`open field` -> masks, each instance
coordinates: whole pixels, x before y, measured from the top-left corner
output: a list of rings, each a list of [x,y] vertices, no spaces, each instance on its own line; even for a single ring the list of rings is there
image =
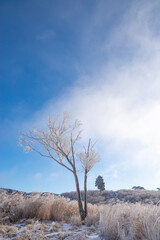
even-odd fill
[[[85,225],[82,225],[78,214],[77,201],[67,198],[49,193],[28,193],[4,189],[0,189],[0,239],[61,239],[72,240],[76,239],[79,240],[86,239],[127,240],[133,239],[134,240],[160,240],[160,207],[153,202],[149,204],[143,204],[139,202],[135,203],[130,203],[122,201],[116,203],[102,204],[88,204],[88,216],[85,221]],[[151,199],[157,199],[158,201],[159,192],[152,191],[153,194],[149,196],[149,191],[146,191],[146,195]],[[145,193],[132,191],[132,200],[135,193],[135,199],[139,199]],[[125,199],[128,190],[121,190],[121,195],[125,191]],[[100,195],[106,196],[106,191],[100,193]],[[97,201],[101,196],[98,197],[98,193],[96,190],[97,197]],[[93,196],[93,191],[89,191],[89,195],[92,192],[92,198]]]

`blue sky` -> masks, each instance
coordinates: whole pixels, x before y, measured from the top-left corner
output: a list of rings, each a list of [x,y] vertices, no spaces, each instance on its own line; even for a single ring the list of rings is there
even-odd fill
[[[63,111],[70,111],[74,118],[80,119],[83,123],[83,134],[84,140],[90,137],[99,140],[96,147],[102,159],[89,174],[88,189],[95,189],[94,185],[95,179],[98,175],[102,175],[105,180],[107,189],[131,188],[135,185],[140,185],[149,189],[154,189],[159,186],[160,170],[160,80],[160,37],[159,26],[160,18],[159,14],[160,6],[160,1],[145,1],[141,0],[93,1],[55,1],[47,0],[23,1],[17,0],[13,1],[1,0],[0,5],[0,124],[1,128],[0,143],[0,187],[12,188],[27,191],[49,191],[57,193],[75,190],[74,180],[71,174],[55,163],[44,159],[34,153],[25,154],[18,144],[19,131],[26,131],[33,126],[44,127],[49,114],[63,113]],[[81,188],[83,188],[83,177],[80,173]]]

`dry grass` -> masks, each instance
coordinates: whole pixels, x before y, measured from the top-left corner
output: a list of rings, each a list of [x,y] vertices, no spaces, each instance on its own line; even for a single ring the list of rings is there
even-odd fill
[[[104,207],[103,205],[99,206],[90,204],[88,204],[88,215],[86,219],[85,218],[85,223],[87,226],[91,226],[92,225],[97,226],[99,225],[100,215],[103,211]]]
[[[70,199],[58,196],[35,193],[27,196],[22,194],[18,194],[9,195],[5,194],[1,196],[0,193],[0,235],[7,234],[8,238],[17,233],[17,227],[7,225],[8,218],[13,223],[25,218],[25,227],[16,239],[34,239],[33,232],[42,232],[38,239],[45,239],[43,232],[47,231],[56,232],[62,227],[60,223],[54,222],[57,221],[64,223],[69,223],[77,225],[81,225],[78,209],[77,201],[70,201]],[[85,225],[89,226],[93,225],[99,227],[102,238],[109,240],[160,240],[160,207],[155,205],[149,204],[143,205],[139,203],[134,204],[124,203],[116,203],[118,204],[98,205],[88,204],[88,216],[85,221]],[[47,230],[47,227],[45,221],[55,221],[50,225],[50,229]],[[9,215],[9,218],[5,217]],[[43,220],[43,222],[39,221]]]
[[[12,206],[10,209],[10,218],[13,222],[17,222],[18,220],[23,218],[30,219],[47,220],[58,221],[62,221],[66,223],[70,223],[78,225],[81,225],[81,222],[78,209],[78,205],[77,201],[70,201],[70,200],[63,197],[55,197],[54,199],[48,200],[41,198],[39,198],[35,200],[32,199],[24,200],[16,205],[17,206]],[[93,225],[97,225],[99,224],[100,214],[103,210],[103,206],[99,206],[90,204],[88,204],[88,216],[85,221],[85,222],[87,226]]]
[[[55,197],[51,199],[40,198],[36,199],[28,199],[17,203],[17,205],[10,207],[10,219],[14,222],[18,221],[18,220],[23,218],[30,219],[48,220],[69,222],[77,224],[81,222],[80,221],[77,201],[74,201],[70,202],[70,200],[63,197]]]
[[[14,226],[2,225],[0,225],[0,234],[5,234],[11,232],[13,233],[14,231],[14,233],[18,231],[18,228]]]
[[[104,211],[105,212],[101,213],[100,220],[100,229],[101,235],[104,239],[109,240],[119,239],[120,240],[145,240],[143,239],[152,240],[159,240],[160,238],[160,208],[157,206],[150,205],[132,204],[118,204],[114,205],[110,205],[106,206]]]

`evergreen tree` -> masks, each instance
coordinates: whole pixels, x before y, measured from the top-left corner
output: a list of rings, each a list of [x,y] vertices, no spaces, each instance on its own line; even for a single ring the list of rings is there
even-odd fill
[[[98,176],[96,179],[95,184],[96,187],[101,191],[105,190],[105,185],[104,180],[102,176]]]

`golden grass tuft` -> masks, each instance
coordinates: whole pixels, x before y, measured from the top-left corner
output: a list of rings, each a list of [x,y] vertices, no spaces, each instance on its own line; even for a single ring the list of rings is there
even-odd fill
[[[100,217],[100,229],[101,235],[104,239],[108,240],[115,239],[123,240],[127,239],[138,240],[142,240],[146,239],[153,240],[159,240],[160,238],[160,209],[158,206],[148,205],[142,205],[138,203],[136,204],[130,204],[122,203],[124,204],[120,204],[110,205],[106,206],[103,212]]]
[[[59,221],[72,222],[69,220],[77,219],[73,221],[77,222],[79,217],[78,205],[77,201],[71,201],[70,203],[70,200],[63,197],[58,196],[50,199],[40,198],[40,197],[35,199],[29,198],[31,199],[24,200],[18,203],[17,204],[17,205],[10,208],[10,217],[13,222],[15,222],[22,218],[33,219],[46,220]]]
[[[18,228],[14,226],[2,225],[0,225],[0,234],[12,233],[10,232],[15,233],[18,231]]]

